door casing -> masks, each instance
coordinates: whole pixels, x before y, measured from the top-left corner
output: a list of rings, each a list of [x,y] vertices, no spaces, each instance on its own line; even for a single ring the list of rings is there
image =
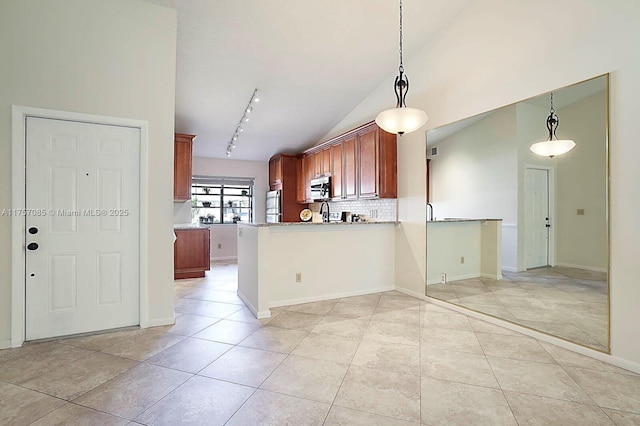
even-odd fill
[[[148,217],[148,164],[149,153],[148,122],[139,120],[37,108],[12,105],[12,210],[25,210],[25,175],[26,117],[33,117],[136,128],[140,129],[140,190],[139,253],[140,267],[139,271],[140,287],[140,328],[149,327],[148,306],[148,283],[147,268],[148,262],[147,239]],[[12,215],[11,248],[12,267],[11,274],[12,289],[11,304],[11,347],[20,347],[25,341],[25,238],[26,230],[25,215]]]

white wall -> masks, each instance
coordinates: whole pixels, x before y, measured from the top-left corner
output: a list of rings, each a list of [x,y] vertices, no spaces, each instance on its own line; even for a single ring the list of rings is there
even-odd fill
[[[605,149],[606,127],[605,92],[600,92],[558,111],[564,135],[571,135],[577,144],[576,148],[564,155],[557,165],[557,196],[559,200],[556,220],[557,224],[557,247],[556,260],[559,265],[578,267],[594,270],[606,270],[607,264],[606,216],[606,176]],[[579,119],[584,116],[600,118],[586,122]],[[577,209],[584,209],[584,215],[577,215]]]
[[[176,42],[176,10],[136,0],[59,0],[52,2],[33,0],[3,0],[0,4],[0,117],[0,208],[11,208],[11,104],[144,120],[149,121],[149,154],[148,175],[141,178],[149,181],[148,205],[153,207],[153,214],[148,217],[148,240],[140,243],[147,246],[150,265],[142,265],[141,273],[148,274],[149,290],[148,298],[149,312],[141,313],[143,321],[158,323],[173,320],[173,258],[172,235],[173,138]],[[7,345],[10,337],[11,299],[11,217],[1,216],[0,224],[0,347]]]
[[[636,125],[640,102],[640,57],[635,53],[640,42],[640,3],[632,0],[613,0],[602,2],[579,0],[524,0],[516,2],[509,0],[487,0],[471,3],[431,42],[414,56],[405,59],[405,68],[412,83],[406,104],[427,110],[430,120],[423,130],[433,128],[605,73],[611,72],[610,115],[611,217],[611,350],[613,355],[640,364],[640,312],[637,308],[640,292],[636,279],[640,274],[636,241],[640,240],[640,227],[636,226],[636,213],[640,208],[640,193],[637,189],[640,173],[637,161],[640,156]],[[425,189],[424,132],[418,131],[398,139],[399,219],[403,222],[396,238],[396,285],[418,293],[423,291],[425,280]],[[378,112],[395,104],[395,99],[391,89],[396,58],[389,58],[389,77],[326,136],[323,140],[373,119]],[[549,10],[553,10],[553,19],[549,19]],[[566,23],[561,30],[558,26],[559,22]]]
[[[518,193],[517,178],[518,174],[517,115],[517,106],[509,106],[493,113],[435,144],[438,148],[438,156],[431,158],[429,186],[435,219],[452,218],[485,218],[502,219],[506,229],[502,234],[502,265],[508,270],[516,270],[518,235],[517,229]]]
[[[210,256],[212,260],[228,260],[237,259],[238,251],[237,226],[236,224],[223,224],[219,225],[210,225],[211,243]]]

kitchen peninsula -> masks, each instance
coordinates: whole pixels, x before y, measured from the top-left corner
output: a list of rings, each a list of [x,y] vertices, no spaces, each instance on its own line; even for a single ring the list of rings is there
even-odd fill
[[[440,283],[442,278],[441,274],[445,274],[444,278],[446,282],[479,277],[484,277],[498,280],[502,279],[501,269],[502,245],[502,219],[459,219],[453,218],[451,219],[427,221],[427,285]]]
[[[238,223],[238,295],[258,318],[270,317],[270,308],[274,307],[394,290],[394,259],[396,222],[369,222],[303,223],[288,223],[260,224]]]

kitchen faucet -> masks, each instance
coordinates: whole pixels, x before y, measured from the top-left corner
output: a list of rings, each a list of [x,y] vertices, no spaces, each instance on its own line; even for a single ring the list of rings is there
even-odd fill
[[[425,204],[427,205],[429,213],[428,219],[429,221],[433,221],[433,206],[429,203]]]
[[[329,222],[329,205],[327,201],[323,201],[320,207],[319,213],[321,214],[323,223],[324,222]],[[326,210],[325,212],[325,208],[326,206]]]

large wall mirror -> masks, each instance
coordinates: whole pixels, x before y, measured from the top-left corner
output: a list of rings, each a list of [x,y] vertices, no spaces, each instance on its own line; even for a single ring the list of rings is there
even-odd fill
[[[604,75],[432,130],[426,133],[427,155],[427,296],[435,298],[502,319],[604,352],[609,353],[608,124],[608,75]],[[537,155],[530,150],[531,144],[549,139],[546,120],[550,113],[552,99],[555,112],[559,119],[556,135],[558,139],[571,139],[577,145],[567,153],[550,158]]]

